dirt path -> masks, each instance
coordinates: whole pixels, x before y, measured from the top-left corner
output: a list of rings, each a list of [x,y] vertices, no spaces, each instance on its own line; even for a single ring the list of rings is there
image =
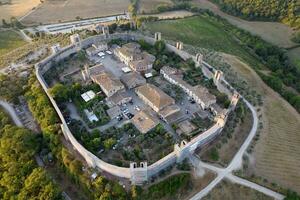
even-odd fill
[[[279,184],[286,188],[290,188],[300,193],[300,175],[299,171],[300,167],[300,136],[299,132],[300,128],[300,116],[294,108],[274,91],[266,85],[254,71],[247,65],[238,60],[236,57],[224,54],[223,56],[226,61],[232,65],[233,69],[247,81],[250,86],[264,96],[264,105],[261,112],[263,117],[263,127],[260,138],[255,148],[254,154],[252,154],[254,158],[254,162],[249,170],[253,171],[258,176],[268,179],[269,182],[274,182]]]
[[[150,17],[148,16],[158,17],[160,19],[167,19],[182,18],[189,17],[194,15],[194,13],[188,11],[182,10],[178,10],[180,11],[173,11],[165,12],[157,14],[152,14],[146,15],[148,14],[143,15],[139,15],[139,16],[144,17]]]
[[[288,26],[281,23],[273,22],[265,22],[251,21],[247,21],[231,15],[229,15],[221,11],[216,5],[212,3],[208,0],[193,0],[193,3],[197,6],[206,9],[210,10],[216,14],[226,19],[232,24],[238,27],[260,36],[265,40],[276,45],[280,46],[285,48],[290,47],[295,45],[295,43],[290,40],[290,38],[294,32],[293,29]]]

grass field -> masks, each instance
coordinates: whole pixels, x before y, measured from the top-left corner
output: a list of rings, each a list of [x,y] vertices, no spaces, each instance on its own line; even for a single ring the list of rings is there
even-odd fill
[[[16,32],[12,31],[0,31],[0,56],[5,54],[17,48],[26,44],[26,43]]]
[[[207,196],[202,199],[205,200],[233,200],[237,199],[246,200],[272,200],[273,198],[267,196],[262,193],[259,192],[254,190],[240,185],[234,184],[228,181],[224,180],[215,187]]]
[[[148,13],[155,10],[158,6],[163,5],[171,5],[174,3],[170,0],[140,0],[139,5],[139,13]]]
[[[216,14],[226,19],[232,24],[238,27],[246,30],[261,37],[265,40],[276,45],[283,47],[290,47],[295,45],[295,43],[290,40],[291,37],[294,32],[294,30],[288,26],[284,24],[275,22],[265,22],[251,21],[247,21],[231,15],[229,15],[221,11],[216,5],[212,3],[208,0],[193,0],[193,4],[199,7],[210,10]]]
[[[242,58],[253,65],[258,65],[257,61],[242,47],[238,44],[234,38],[226,31],[224,29],[222,24],[213,18],[209,16],[205,16],[201,15],[201,16],[190,17],[188,18],[176,20],[168,20],[156,22],[149,23],[145,25],[146,30],[148,30],[153,33],[156,32],[162,32],[162,37],[165,38],[176,41],[180,40],[184,43],[208,49],[216,51],[224,52],[230,54],[236,55]]]
[[[11,17],[16,17],[18,18],[26,14],[36,7],[40,4],[40,0],[11,0],[10,3],[11,4],[1,5],[0,8],[0,19],[10,20]],[[0,25],[2,22],[3,21],[0,21]]]
[[[43,23],[44,24],[52,23],[56,23],[60,21],[69,21],[76,20],[77,17],[84,18],[89,18],[105,16],[113,15],[123,13],[126,11],[130,2],[129,0],[87,0],[83,1],[79,0],[67,0],[63,1],[45,1],[42,5],[29,15],[22,20],[23,23],[30,25]]]

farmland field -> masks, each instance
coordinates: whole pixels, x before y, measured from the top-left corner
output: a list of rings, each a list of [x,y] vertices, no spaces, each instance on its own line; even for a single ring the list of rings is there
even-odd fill
[[[10,3],[11,4],[0,5],[0,19],[10,20],[11,17],[16,17],[18,18],[26,14],[32,10],[32,9],[40,4],[40,0],[11,0]],[[2,21],[0,22],[1,24],[2,22]]]
[[[233,68],[254,90],[263,95],[264,105],[261,112],[263,116],[264,126],[259,140],[252,156],[252,165],[248,169],[253,171],[255,175],[260,176],[269,180],[269,182],[276,182],[284,187],[293,189],[300,192],[300,175],[299,171],[300,167],[300,137],[299,133],[300,127],[300,115],[292,106],[266,85],[254,71],[251,67],[233,56],[228,56],[224,58],[231,64]],[[164,21],[149,23],[146,27],[150,32],[161,31],[163,39],[168,39],[176,41],[180,40],[187,44],[190,44],[199,47],[224,52],[238,56],[248,63],[252,64],[257,62],[227,33],[217,21],[201,16],[197,17],[192,17],[184,19]]]
[[[163,38],[166,37],[171,40],[177,41],[179,40],[184,43],[204,48],[211,50],[223,52],[230,54],[236,55],[242,58],[248,62],[256,65],[257,63],[249,53],[242,47],[241,47],[231,35],[231,34],[224,30],[223,25],[212,17],[200,15],[200,16],[191,17],[177,20],[169,20],[147,23],[144,28],[152,33],[157,32],[161,32]]]
[[[12,31],[0,31],[0,56],[5,54],[16,48],[17,48],[26,44],[26,43],[16,32]]]
[[[246,187],[232,183],[228,181],[224,180],[215,187],[207,196],[202,199],[205,200],[230,200],[234,199],[251,200],[272,200],[273,198],[267,196],[262,193]]]
[[[276,45],[283,47],[290,47],[295,45],[295,43],[290,40],[291,37],[294,32],[293,29],[288,26],[281,23],[273,22],[269,22],[247,21],[234,16],[229,15],[221,11],[216,5],[212,3],[208,0],[193,0],[193,4],[199,7],[210,10],[216,14],[226,19],[232,24],[240,28],[248,31],[263,38],[265,40]]]
[[[87,0],[83,1],[79,0],[67,0],[63,1],[45,1],[42,5],[29,15],[22,20],[22,22],[29,25],[36,24],[41,24],[56,23],[60,21],[71,21],[75,20],[79,18],[90,18],[120,14],[126,12],[129,4],[129,0]]]
[[[142,13],[148,13],[155,10],[158,7],[156,6],[163,5],[171,5],[174,3],[170,0],[140,0],[139,5],[139,12]]]

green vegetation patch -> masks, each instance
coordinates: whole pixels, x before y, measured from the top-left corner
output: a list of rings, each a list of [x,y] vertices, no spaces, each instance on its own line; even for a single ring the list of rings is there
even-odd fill
[[[224,29],[224,25],[215,19],[208,16],[202,15],[200,16],[193,17],[177,20],[170,20],[155,22],[151,22],[146,25],[146,29],[148,29],[152,32],[162,32],[162,36],[171,40],[177,41],[178,39],[184,43],[205,48],[210,49],[215,51],[219,51],[231,54],[237,55],[243,58],[250,56],[236,41],[229,32]]]
[[[191,175],[188,173],[184,173],[178,175],[172,176],[163,181],[162,181],[157,184],[150,186],[147,190],[143,192],[142,197],[144,197],[140,199],[161,199],[174,196],[175,195],[180,191],[184,191],[188,189],[189,188],[191,183],[190,178],[191,180]]]
[[[1,56],[17,48],[26,44],[26,43],[20,36],[20,35],[13,31],[0,31],[0,56]]]

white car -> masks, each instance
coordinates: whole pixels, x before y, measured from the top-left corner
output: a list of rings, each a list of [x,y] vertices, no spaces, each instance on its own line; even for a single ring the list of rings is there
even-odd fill
[[[137,106],[135,106],[134,109],[138,111],[140,111],[140,108]]]

